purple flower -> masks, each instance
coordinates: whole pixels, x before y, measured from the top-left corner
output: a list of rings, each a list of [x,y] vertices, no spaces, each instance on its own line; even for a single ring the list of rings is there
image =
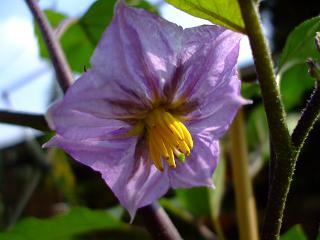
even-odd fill
[[[133,218],[138,208],[148,205],[166,193],[169,188],[187,188],[195,186],[212,186],[212,175],[217,165],[219,152],[218,140],[226,131],[239,107],[247,102],[240,96],[240,83],[238,79],[236,66],[241,35],[217,26],[203,26],[185,29],[143,10],[126,7],[121,1],[116,8],[115,17],[104,34],[91,59],[92,68],[81,76],[67,92],[63,99],[52,106],[48,112],[48,121],[57,134],[45,146],[56,146],[62,148],[75,159],[99,172],[122,204],[129,212]]]

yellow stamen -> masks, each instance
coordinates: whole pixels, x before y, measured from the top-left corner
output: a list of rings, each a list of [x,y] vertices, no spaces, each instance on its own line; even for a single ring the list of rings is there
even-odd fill
[[[181,152],[188,156],[190,155],[190,150],[188,146],[185,141],[181,141],[183,142],[180,142],[179,147],[178,147]]]
[[[152,138],[149,138],[149,151],[150,157],[152,160],[155,166],[158,170],[162,172],[164,171],[162,163],[160,154],[157,150],[157,147],[154,142]]]
[[[177,121],[172,116],[172,115],[167,112],[164,112],[163,114],[163,118],[165,122],[172,132],[179,137],[180,140],[183,140],[183,135],[182,131],[179,126]]]
[[[145,120],[147,132],[149,147],[150,157],[158,170],[163,171],[163,168],[161,159],[163,158],[168,164],[172,169],[176,167],[175,157],[183,163],[185,159],[185,156],[189,156],[191,151],[193,147],[193,143],[191,135],[185,125],[170,113],[161,108],[157,108],[149,112]]]
[[[166,148],[168,149],[169,157],[170,158],[166,159],[167,162],[171,168],[176,168],[176,166],[174,158],[174,154],[172,148],[170,148],[170,145],[166,144]]]
[[[183,132],[184,138],[184,139],[186,142],[189,148],[192,149],[193,147],[193,141],[190,133],[186,127],[182,122],[179,122],[179,124]]]
[[[160,152],[161,153],[162,153],[165,158],[168,159],[169,157],[169,156],[168,152],[164,143],[164,140],[159,135],[157,136],[154,130],[151,130],[149,134],[149,137],[153,140]]]

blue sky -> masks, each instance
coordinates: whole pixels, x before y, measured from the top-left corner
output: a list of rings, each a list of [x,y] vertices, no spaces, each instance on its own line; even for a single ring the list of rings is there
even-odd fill
[[[38,48],[36,39],[33,32],[33,26],[32,17],[24,1],[20,0],[2,0],[0,11],[0,72],[0,109],[14,110],[35,113],[44,113],[47,108],[47,98],[50,94],[50,88],[52,87],[53,73],[51,65],[38,57]],[[76,17],[81,15],[91,4],[94,0],[81,0],[81,4],[76,0],[41,0],[40,3],[41,8],[52,8],[58,11],[65,13],[70,16]],[[187,14],[182,12],[167,4],[163,4],[160,10],[163,17],[184,27],[190,27],[208,23],[204,20],[195,18]],[[0,147],[8,146],[22,139],[26,136],[26,129],[24,128],[0,123]],[[247,40],[244,38],[241,48],[240,64],[246,63],[250,61],[251,55]],[[156,0],[149,0],[154,1],[159,2]]]

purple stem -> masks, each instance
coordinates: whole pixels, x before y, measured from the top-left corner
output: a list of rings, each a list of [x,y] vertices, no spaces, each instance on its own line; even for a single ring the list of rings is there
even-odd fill
[[[164,210],[158,203],[154,202],[153,204],[147,206],[140,209],[139,208],[138,214],[143,217],[143,219],[145,226],[154,239],[159,240],[178,240],[182,239],[179,233],[168,216]]]
[[[73,80],[72,73],[60,45],[57,40],[50,25],[47,20],[45,16],[39,7],[37,1],[33,0],[25,0],[36,21],[38,24],[43,37],[45,43],[56,74],[58,82],[64,93],[68,88],[68,87],[72,85]]]
[[[43,115],[39,114],[33,114],[18,112],[9,111],[1,110],[0,113],[0,122],[5,123],[12,124],[29,127],[42,131],[50,131],[50,129]]]

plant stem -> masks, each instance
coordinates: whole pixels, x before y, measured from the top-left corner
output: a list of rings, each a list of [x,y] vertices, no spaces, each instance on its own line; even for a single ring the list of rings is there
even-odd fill
[[[301,116],[292,134],[292,141],[295,147],[299,150],[302,148],[309,133],[312,129],[315,122],[318,120],[320,112],[320,84],[316,81],[316,86],[304,110],[303,111]]]
[[[199,233],[203,238],[203,239],[210,240],[224,240],[221,238],[216,236],[206,225],[194,218],[192,214],[185,210],[178,207],[169,200],[165,198],[160,199],[160,203],[164,208],[166,210],[170,213],[184,222],[197,228],[197,229]]]
[[[271,137],[275,148],[275,152],[280,155],[286,157],[287,160],[290,155],[291,146],[290,135],[285,120],[285,114],[278,87],[276,83],[271,57],[265,40],[255,4],[252,0],[239,0],[242,14],[246,27],[246,31],[250,41],[259,82],[270,131]]]
[[[43,115],[39,114],[32,114],[19,112],[5,111],[1,110],[3,111],[0,111],[0,122],[5,123],[12,124],[29,127],[42,131],[50,131],[50,129]]]
[[[26,146],[33,157],[34,162],[37,163],[33,170],[32,176],[28,180],[22,192],[19,200],[15,209],[10,215],[7,228],[10,229],[17,221],[20,217],[37,187],[44,173],[50,169],[50,164],[46,161],[46,157],[41,147],[34,139],[33,137],[28,134],[26,136]]]
[[[267,208],[262,236],[262,239],[267,240],[279,239],[280,232],[285,205],[295,167],[296,159],[298,155],[294,148],[292,147],[291,140],[287,126],[285,122],[285,114],[278,87],[276,83],[271,57],[263,33],[259,17],[258,11],[253,0],[239,0],[242,15],[246,28],[253,54],[264,105],[266,112],[269,128],[273,149],[276,157],[276,161],[270,187],[268,199]]]
[[[177,240],[182,239],[179,233],[166,213],[161,206],[157,203],[153,203],[153,204],[147,206],[139,209],[138,214],[142,216],[146,227],[154,239],[161,240]]]
[[[230,129],[232,166],[233,180],[235,188],[236,204],[240,237],[241,240],[258,240],[258,227],[256,207],[254,195],[252,190],[251,181],[248,168],[248,157],[245,133],[244,128],[244,122],[242,109],[240,109]]]
[[[73,79],[71,71],[61,47],[56,38],[51,27],[42,11],[41,11],[36,0],[25,0],[36,21],[38,24],[41,32],[49,54],[51,60],[60,86],[65,93],[69,86],[71,86]]]

